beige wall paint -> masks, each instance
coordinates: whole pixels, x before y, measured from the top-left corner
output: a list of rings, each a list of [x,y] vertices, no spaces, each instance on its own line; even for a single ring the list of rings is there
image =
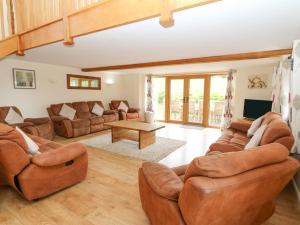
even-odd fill
[[[126,91],[126,86],[123,81],[127,79],[127,75],[119,75],[112,73],[105,73],[104,75],[100,73],[83,73],[77,68],[59,66],[39,63],[34,63],[25,61],[9,59],[4,60],[0,61],[0,106],[11,105],[15,105],[20,108],[25,117],[33,117],[46,116],[48,115],[46,109],[49,105],[55,103],[80,101],[95,100],[102,100],[106,108],[108,109],[108,103],[113,99],[126,99],[129,95],[129,101],[133,100],[131,92]],[[102,91],[74,90],[67,89],[66,78],[67,73],[98,76],[102,77]],[[36,74],[36,89],[26,90],[18,89],[14,89],[13,82],[12,68],[18,68],[35,70]],[[112,85],[108,85],[104,82],[108,79],[113,79],[115,83]]]
[[[237,70],[236,87],[235,97],[234,119],[240,118],[244,117],[243,116],[244,99],[252,99],[267,100],[271,100],[272,90],[272,77],[274,65],[268,65],[266,66],[256,66],[245,68],[241,68]],[[248,76],[251,75],[256,75],[256,74],[260,75],[261,74],[265,74],[269,77],[268,78],[267,88],[263,89],[248,89]]]

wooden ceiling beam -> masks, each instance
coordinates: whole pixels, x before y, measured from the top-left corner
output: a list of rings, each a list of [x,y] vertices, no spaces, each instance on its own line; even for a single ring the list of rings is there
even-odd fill
[[[193,58],[173,60],[161,61],[142,63],[135,64],[119,65],[99,67],[89,68],[83,68],[82,71],[85,72],[101,71],[120,70],[142,68],[152,67],[163,66],[182,65],[189,64],[210,63],[215,62],[230,61],[247,60],[264,58],[268,58],[291,54],[293,49],[281,49],[279,50],[264,51],[256,52],[252,52],[235,54],[215,56],[202,57],[198,58]]]

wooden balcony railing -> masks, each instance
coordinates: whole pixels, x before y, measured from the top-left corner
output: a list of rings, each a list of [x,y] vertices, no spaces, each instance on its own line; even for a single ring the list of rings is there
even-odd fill
[[[16,34],[24,32],[30,30],[48,23],[55,20],[63,17],[65,13],[69,14],[75,12],[99,2],[101,2],[104,0],[0,0],[0,21],[1,25],[0,28],[1,32],[0,39],[1,40],[8,38]]]
[[[172,15],[174,12],[218,1],[221,0],[123,0],[0,0],[0,59],[14,53],[22,56],[26,50],[52,43],[61,41],[69,45],[73,44],[73,38],[84,35],[151,18],[160,16],[160,24],[165,27],[170,26],[174,23]]]

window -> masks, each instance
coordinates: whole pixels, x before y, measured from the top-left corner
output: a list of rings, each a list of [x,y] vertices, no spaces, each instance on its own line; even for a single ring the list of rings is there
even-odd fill
[[[97,77],[86,76],[76,75],[67,74],[67,88],[70,89],[80,89],[97,90],[101,90],[101,78]]]
[[[158,77],[154,77],[152,78],[153,92],[153,107],[155,114],[155,119],[158,120],[165,120],[165,85],[166,81],[165,78]]]

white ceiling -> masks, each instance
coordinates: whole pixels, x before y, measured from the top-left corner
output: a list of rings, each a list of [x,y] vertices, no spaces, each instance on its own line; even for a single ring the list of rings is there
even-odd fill
[[[300,39],[300,0],[223,0],[223,1],[175,13],[175,26],[166,29],[160,26],[157,18],[144,21],[84,36],[75,39],[75,46],[67,47],[61,43],[57,43],[30,50],[25,52],[26,56],[19,59],[62,65],[78,67],[92,67],[116,65],[196,57],[230,54],[248,52],[291,48],[293,40]],[[153,68],[156,72],[163,68]],[[189,65],[189,69],[198,65]],[[20,58],[15,55],[11,58]]]

